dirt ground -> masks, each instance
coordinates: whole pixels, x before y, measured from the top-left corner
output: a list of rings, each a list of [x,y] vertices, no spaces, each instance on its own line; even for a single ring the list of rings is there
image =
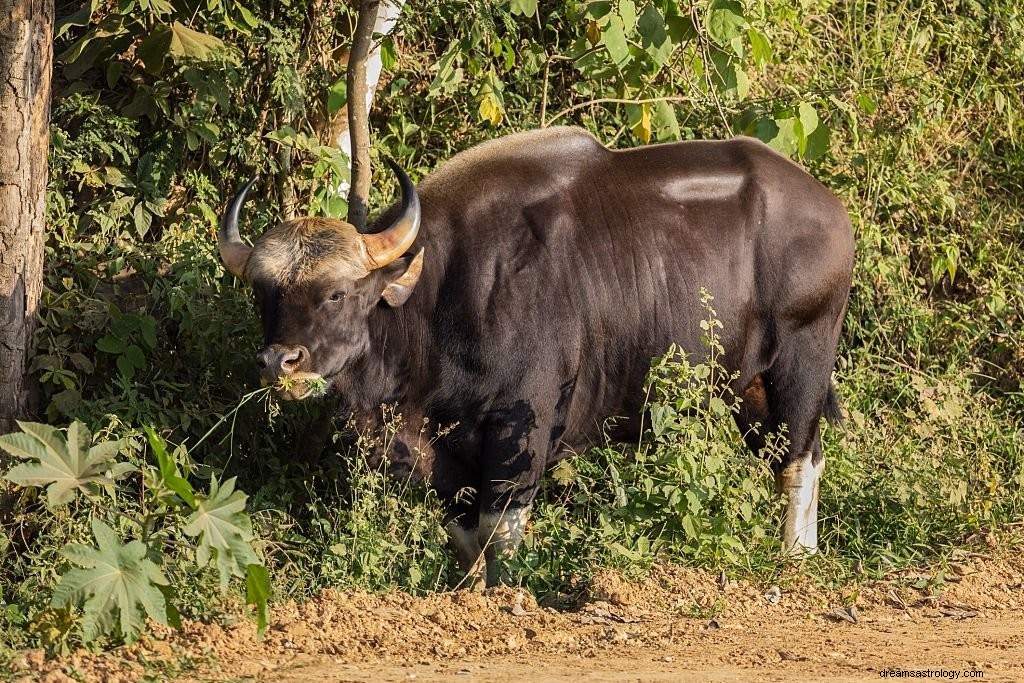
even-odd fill
[[[302,605],[276,605],[265,640],[257,639],[250,619],[227,626],[188,623],[181,632],[160,630],[131,647],[100,655],[82,653],[44,663],[41,652],[24,652],[14,663],[23,681],[125,683],[138,680],[318,682],[369,681],[781,681],[865,681],[893,677],[947,680],[1024,681],[1024,558],[971,555],[946,568],[943,578],[904,571],[880,581],[853,583],[840,589],[823,589],[797,570],[779,579],[777,586],[728,581],[712,574],[672,566],[658,567],[644,581],[632,584],[611,573],[599,577],[584,604],[566,612],[537,605],[533,598],[514,588],[501,588],[482,594],[463,591],[417,598],[399,593],[378,596],[357,592],[327,592]]]

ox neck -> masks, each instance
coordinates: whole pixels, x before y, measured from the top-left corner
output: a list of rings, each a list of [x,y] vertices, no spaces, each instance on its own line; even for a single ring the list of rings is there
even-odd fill
[[[347,374],[342,391],[353,409],[366,414],[379,414],[381,405],[397,405],[399,413],[409,412],[416,397],[411,394],[410,387],[420,386],[411,380],[420,363],[425,362],[419,330],[423,327],[414,320],[415,312],[409,307],[391,308],[383,304],[372,313],[369,320],[370,342],[368,353]]]

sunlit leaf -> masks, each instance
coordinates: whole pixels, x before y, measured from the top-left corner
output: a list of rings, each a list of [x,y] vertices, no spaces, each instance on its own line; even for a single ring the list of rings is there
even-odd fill
[[[532,17],[536,14],[538,5],[538,0],[511,0],[509,7],[510,13],[514,15],[522,15],[526,17]]]
[[[746,27],[747,23],[743,10],[742,4],[736,0],[714,0],[709,7],[706,21],[708,34],[713,41],[722,47],[728,46],[732,40],[740,36]]]
[[[92,495],[97,487],[112,488],[115,481],[136,468],[128,463],[113,461],[121,447],[121,441],[108,441],[89,448],[90,435],[82,423],[76,421],[68,428],[67,439],[62,438],[59,431],[47,425],[18,422],[23,432],[0,436],[0,447],[15,456],[32,462],[17,465],[5,475],[6,479],[20,486],[46,487],[47,504],[50,508],[66,504],[73,500],[78,491]]]
[[[190,29],[179,22],[175,22],[170,25],[171,39],[169,49],[170,55],[205,61],[224,55],[226,51],[226,45],[217,37]]]
[[[63,575],[52,596],[51,606],[59,608],[75,605],[83,608],[83,637],[87,643],[100,636],[119,632],[128,643],[137,640],[147,617],[168,626],[168,601],[159,587],[169,585],[158,565],[148,558],[151,549],[138,540],[122,544],[116,533],[97,517],[92,519],[92,530],[98,546],[94,547],[73,544],[61,550],[62,554],[79,568],[72,569]]]
[[[222,587],[226,587],[231,576],[245,578],[247,564],[258,564],[258,559],[249,543],[253,538],[252,522],[244,511],[248,495],[234,489],[236,478],[231,478],[221,484],[213,477],[208,495],[195,494],[195,512],[187,519],[183,530],[187,535],[198,537],[197,564],[204,565],[213,560],[218,567]]]
[[[78,11],[57,20],[54,29],[54,38],[57,39],[64,35],[69,29],[75,26],[85,26],[89,25],[90,21],[98,6],[98,0],[88,0]]]
[[[681,132],[674,109],[669,102],[663,100],[656,103],[653,108],[652,121],[657,138],[663,141],[680,140],[682,136]]]
[[[629,48],[622,20],[618,15],[612,15],[610,21],[604,28],[602,32],[602,41],[611,59],[616,65],[621,66],[625,64],[629,58]]]
[[[479,103],[479,114],[481,119],[488,122],[493,126],[499,125],[504,117],[504,103],[501,91],[501,84],[496,75],[492,72],[483,80],[478,93]]]

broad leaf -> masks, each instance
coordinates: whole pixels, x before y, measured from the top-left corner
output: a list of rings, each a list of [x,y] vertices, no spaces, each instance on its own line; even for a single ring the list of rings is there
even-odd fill
[[[520,14],[526,17],[531,17],[536,14],[538,5],[538,0],[511,0],[509,8],[511,14],[515,15]]]
[[[666,23],[664,18],[653,3],[646,6],[640,16],[637,27],[642,39],[642,45],[647,53],[659,67],[667,61],[672,52],[673,46],[666,29]]]
[[[612,15],[608,25],[602,30],[602,41],[605,46],[612,61],[617,65],[621,67],[629,60],[629,47],[622,19],[617,15]]]
[[[258,635],[262,636],[269,622],[268,603],[271,591],[271,585],[268,571],[264,566],[257,564],[249,564],[246,568],[246,604],[254,605],[257,609],[257,617]]]
[[[199,537],[196,558],[198,564],[205,565],[212,559],[217,563],[222,587],[226,587],[232,575],[242,578],[246,577],[246,567],[250,564],[258,564],[258,559],[249,543],[253,537],[251,520],[244,511],[248,495],[234,489],[236,479],[232,478],[220,485],[214,477],[211,482],[209,495],[195,495],[196,511],[187,519],[183,530],[187,535]]]
[[[730,45],[731,41],[741,35],[747,24],[743,11],[743,7],[741,3],[735,0],[713,0],[707,15],[707,25],[708,33],[712,40],[720,46],[725,47]]]
[[[70,426],[65,440],[55,428],[43,424],[18,422],[24,432],[0,436],[0,447],[17,457],[33,461],[15,466],[3,477],[20,486],[33,486],[46,487],[47,505],[51,508],[71,502],[78,491],[88,494],[93,494],[98,485],[111,490],[115,481],[135,469],[130,463],[113,461],[121,448],[121,441],[106,441],[89,448],[91,437],[82,423],[75,421]]]
[[[169,51],[172,56],[189,58],[201,61],[206,61],[226,53],[226,46],[219,38],[190,29],[179,22],[175,22],[170,25],[171,37]]]
[[[484,79],[478,92],[479,102],[479,114],[481,119],[490,123],[493,128],[499,125],[504,117],[504,102],[501,90],[501,83],[494,72],[490,72]]]
[[[655,103],[652,120],[658,139],[663,141],[670,140],[680,140],[682,136],[674,110],[670,103],[663,100]]]
[[[71,27],[80,26],[88,26],[98,6],[98,0],[88,0],[79,10],[70,15],[61,18],[56,21],[54,36],[55,39],[59,38],[67,32]]]
[[[128,643],[137,640],[147,617],[168,626],[168,602],[160,587],[169,585],[158,565],[147,557],[149,549],[145,544],[136,540],[123,545],[114,531],[99,519],[93,518],[91,527],[98,546],[69,545],[61,551],[70,561],[80,567],[69,571],[62,577],[51,600],[51,606],[57,608],[78,605],[84,610],[83,636],[87,643],[100,636],[119,632]]]

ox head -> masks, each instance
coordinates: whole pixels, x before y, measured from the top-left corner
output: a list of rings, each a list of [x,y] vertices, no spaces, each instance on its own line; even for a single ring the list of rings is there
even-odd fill
[[[302,399],[326,389],[344,371],[355,366],[370,349],[369,316],[382,300],[391,307],[403,305],[412,292],[422,271],[423,249],[414,256],[405,256],[417,236],[420,220],[420,203],[413,183],[398,166],[388,161],[400,180],[403,207],[393,224],[377,234],[359,234],[353,225],[339,220],[319,218],[302,218],[284,222],[265,232],[251,248],[241,240],[238,225],[239,213],[252,180],[234,196],[221,223],[218,242],[222,261],[230,272],[252,285],[263,324],[265,346],[256,357],[263,385],[273,385],[283,399]]]

